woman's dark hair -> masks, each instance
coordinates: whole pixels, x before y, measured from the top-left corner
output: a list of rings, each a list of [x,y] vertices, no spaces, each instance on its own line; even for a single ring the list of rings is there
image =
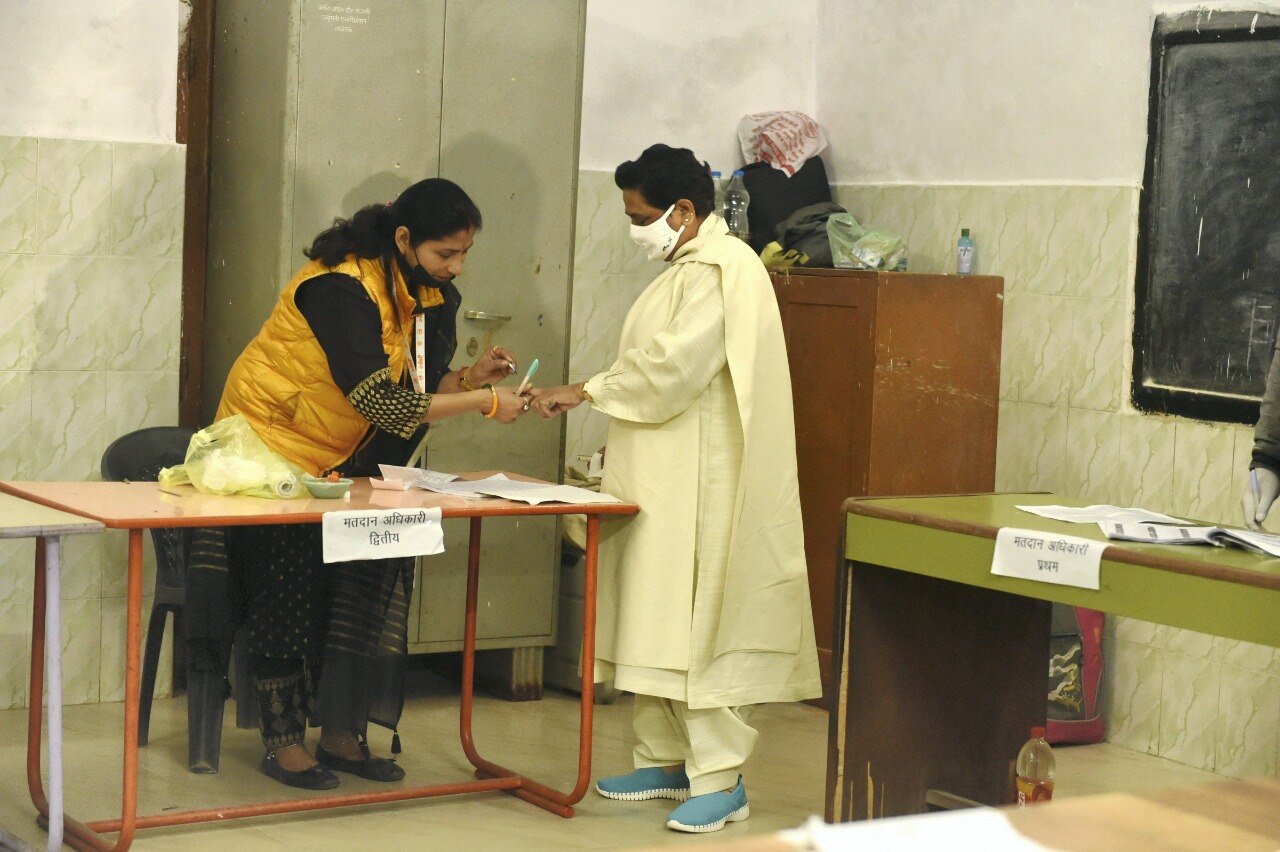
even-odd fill
[[[682,198],[689,199],[699,217],[705,216],[714,210],[714,188],[708,163],[699,162],[691,150],[684,148],[675,148],[659,143],[649,147],[635,160],[622,163],[615,171],[615,184],[622,190],[632,189],[638,191],[650,205],[664,210]]]
[[[336,218],[330,227],[316,236],[310,247],[303,252],[307,258],[320,261],[327,267],[337,266],[350,254],[363,258],[378,258],[394,251],[394,234],[401,225],[407,227],[414,248],[425,241],[439,239],[464,230],[482,228],[481,213],[472,200],[457,184],[442,178],[431,178],[416,183],[404,190],[395,201],[389,204],[374,204],[361,208],[349,219]]]

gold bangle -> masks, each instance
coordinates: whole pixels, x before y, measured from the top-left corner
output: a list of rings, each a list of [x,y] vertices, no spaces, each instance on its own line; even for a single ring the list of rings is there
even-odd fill
[[[590,394],[586,389],[585,383],[581,390],[582,395],[584,400],[590,404],[594,405],[594,400]]]
[[[467,376],[468,367],[464,367],[458,371],[460,384],[466,391],[473,391],[481,389],[469,383]]]
[[[490,387],[489,389],[492,395],[492,408],[483,416],[487,419],[492,419],[497,413],[499,406],[499,400],[496,388]]]

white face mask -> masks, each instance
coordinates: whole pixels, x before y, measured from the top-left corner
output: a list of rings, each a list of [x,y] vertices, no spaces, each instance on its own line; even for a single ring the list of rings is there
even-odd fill
[[[679,230],[673,230],[667,222],[667,219],[674,209],[674,203],[654,222],[648,225],[640,226],[633,224],[629,227],[632,240],[644,250],[649,260],[663,260],[669,255],[685,229],[683,223]]]

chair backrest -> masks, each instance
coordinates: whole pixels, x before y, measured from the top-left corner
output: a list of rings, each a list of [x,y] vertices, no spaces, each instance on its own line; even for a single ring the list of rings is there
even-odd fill
[[[156,481],[161,468],[173,466],[183,462],[194,430],[189,428],[161,426],[141,429],[123,435],[110,444],[101,458],[100,470],[104,481]],[[181,605],[185,600],[186,572],[191,533],[190,529],[153,529],[152,533],[157,565],[155,602]]]
[[[100,467],[102,478],[106,481],[155,481],[161,468],[183,463],[191,437],[196,430],[183,427],[160,426],[141,429],[126,434],[116,439],[105,451],[102,457]]]

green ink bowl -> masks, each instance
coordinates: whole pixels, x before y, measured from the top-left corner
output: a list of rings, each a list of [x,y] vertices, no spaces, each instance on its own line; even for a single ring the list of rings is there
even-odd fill
[[[339,499],[347,494],[353,483],[353,479],[343,478],[336,482],[312,477],[304,476],[301,481],[313,498],[321,499]]]

